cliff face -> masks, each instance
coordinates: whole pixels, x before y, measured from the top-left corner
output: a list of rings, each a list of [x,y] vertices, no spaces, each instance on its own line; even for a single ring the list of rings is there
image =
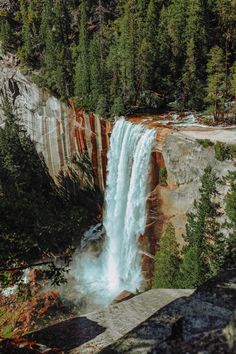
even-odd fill
[[[93,165],[95,177],[95,183],[100,186],[101,190],[104,190],[104,186],[106,174],[106,158],[109,141],[109,136],[111,128],[111,124],[107,121],[100,119],[94,115],[87,115],[82,111],[74,109],[72,105],[68,106],[46,92],[40,89],[22,74],[14,64],[15,60],[14,57],[4,57],[0,62],[0,97],[7,96],[12,100],[16,114],[20,117],[28,132],[32,138],[37,144],[38,151],[43,153],[50,172],[55,177],[61,169],[65,169],[67,164],[76,153],[80,156],[87,150]],[[4,124],[2,120],[0,124]]]
[[[171,222],[175,228],[176,236],[178,242],[182,246],[184,242],[182,235],[185,233],[186,215],[192,208],[195,199],[198,199],[199,195],[200,179],[203,174],[206,167],[210,165],[218,178],[225,176],[231,171],[236,170],[235,161],[231,160],[223,161],[218,161],[215,157],[214,147],[205,148],[199,144],[198,139],[203,139],[207,138],[214,142],[218,140],[230,144],[236,144],[236,127],[230,129],[218,128],[192,127],[164,127],[159,124],[152,124],[152,127],[157,129],[157,145],[154,147],[151,160],[150,187],[150,196],[148,202],[148,217],[146,229],[144,234],[141,238],[143,254],[143,270],[147,280],[152,278],[152,273],[155,265],[153,256],[158,248],[160,237],[166,225]],[[219,184],[218,189],[219,193],[218,200],[222,208],[224,208],[224,200],[228,190],[228,185],[223,186]],[[159,177],[161,169],[165,168],[167,173],[167,182],[162,184]],[[226,220],[222,216],[222,223]]]

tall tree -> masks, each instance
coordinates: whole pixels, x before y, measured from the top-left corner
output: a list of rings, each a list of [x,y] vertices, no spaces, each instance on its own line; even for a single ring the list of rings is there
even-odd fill
[[[89,44],[87,26],[87,12],[86,1],[82,0],[80,7],[80,31],[79,44],[77,49],[78,53],[75,71],[75,95],[77,99],[77,104],[80,106],[85,107],[90,105],[89,100],[90,102],[90,90],[89,61]]]
[[[150,0],[145,18],[145,20],[143,32],[143,36],[139,50],[139,69],[140,73],[139,74],[141,83],[141,87],[142,91],[148,90],[152,90],[156,78],[155,75],[155,68],[157,52],[157,29],[156,24],[158,23],[157,12],[157,8],[154,0]]]
[[[227,195],[226,200],[226,212],[229,219],[229,224],[228,222],[229,230],[229,234],[226,240],[225,245],[226,243],[225,250],[225,262],[227,266],[234,266],[236,263],[236,172],[231,172],[228,177],[230,184],[230,190]]]
[[[122,94],[124,101],[128,104],[135,104],[137,96],[136,77],[136,39],[136,32],[138,24],[136,14],[136,0],[128,0],[125,5],[124,10],[124,14],[120,21],[120,27],[121,35],[119,40],[120,62],[121,82],[122,90]]]
[[[222,49],[218,46],[214,46],[210,51],[207,66],[207,85],[206,92],[207,90],[207,95],[205,99],[208,104],[209,104],[209,108],[213,115],[215,122],[219,121],[220,117],[223,117],[225,108],[224,106],[225,102],[226,89],[225,82],[225,78],[226,72],[225,74],[224,59],[224,53]]]
[[[160,245],[160,249],[157,253],[155,258],[156,264],[156,269],[154,274],[153,283],[153,288],[174,288],[178,287],[178,281],[180,261],[179,246],[177,243],[175,235],[175,230],[172,224],[168,224],[165,231],[161,237]]]
[[[219,17],[219,22],[221,37],[220,39],[222,44],[222,48],[224,48],[224,58],[225,80],[225,86],[226,94],[230,93],[229,92],[229,88],[230,84],[229,79],[229,70],[235,55],[236,55],[235,45],[236,37],[236,0],[216,0],[216,7]]]
[[[191,0],[188,2],[187,23],[185,31],[186,51],[186,57],[182,79],[184,95],[184,102],[186,107],[192,109],[200,109],[202,106],[204,96],[203,92],[204,84],[205,71],[207,47],[207,33],[205,23],[205,18],[206,20],[204,1],[202,0],[195,1]]]
[[[189,213],[187,217],[186,232],[185,238],[186,244],[183,249],[183,259],[181,267],[181,285],[185,288],[196,288],[209,278],[217,273],[222,263],[222,254],[221,250],[222,240],[222,236],[220,232],[220,227],[217,218],[219,216],[217,203],[214,201],[217,194],[216,183],[216,178],[212,171],[211,167],[207,167],[201,179],[200,197],[199,201],[194,201],[194,208],[193,212]]]
[[[1,46],[4,53],[5,53],[11,49],[12,45],[12,33],[10,25],[7,19],[2,17],[0,17],[0,36]]]

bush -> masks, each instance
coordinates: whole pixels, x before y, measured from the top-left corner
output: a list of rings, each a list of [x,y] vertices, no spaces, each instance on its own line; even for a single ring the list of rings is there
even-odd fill
[[[125,110],[124,104],[122,98],[120,97],[116,97],[118,98],[115,98],[113,106],[111,108],[111,116],[122,116],[120,115],[124,114]]]
[[[159,174],[159,183],[162,185],[167,185],[167,176],[168,178],[167,169],[165,168],[161,168]]]
[[[208,139],[197,139],[197,142],[202,146],[205,148],[207,148],[214,145],[214,143]]]
[[[215,154],[215,158],[220,161],[228,160],[228,159],[232,158],[231,148],[222,142],[217,141],[214,146]]]
[[[179,245],[176,241],[175,232],[174,226],[172,224],[168,224],[165,231],[161,237],[160,246],[160,250],[156,254],[155,258],[156,262],[156,268],[153,279],[153,288],[174,288],[178,287],[178,277],[180,261],[179,249]]]

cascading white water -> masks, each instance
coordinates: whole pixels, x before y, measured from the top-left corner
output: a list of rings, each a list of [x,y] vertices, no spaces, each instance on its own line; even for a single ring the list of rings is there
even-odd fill
[[[123,117],[116,122],[112,132],[108,159],[108,169],[107,184],[105,198],[106,203],[105,208],[104,225],[107,237],[104,249],[100,256],[97,258],[90,257],[87,253],[81,260],[78,269],[79,273],[80,285],[82,284],[85,291],[93,293],[106,301],[113,298],[123,290],[127,290],[132,292],[138,289],[142,280],[141,264],[138,241],[140,235],[144,232],[146,223],[146,203],[148,195],[148,182],[150,156],[153,144],[155,140],[155,130],[147,128],[141,125],[129,123]]]

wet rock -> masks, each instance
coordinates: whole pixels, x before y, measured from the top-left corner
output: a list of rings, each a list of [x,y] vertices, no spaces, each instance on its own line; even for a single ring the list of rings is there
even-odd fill
[[[135,296],[134,294],[126,290],[122,291],[113,301],[113,303],[118,303],[129,299]]]

